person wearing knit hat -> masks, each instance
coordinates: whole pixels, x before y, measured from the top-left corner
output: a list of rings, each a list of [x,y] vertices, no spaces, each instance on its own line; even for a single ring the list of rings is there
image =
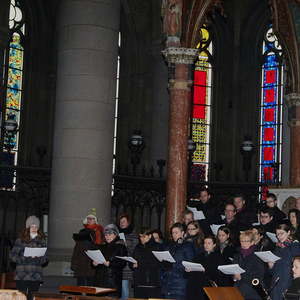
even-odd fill
[[[127,262],[117,257],[127,256],[127,250],[124,244],[123,240],[119,240],[119,231],[116,225],[110,224],[104,227],[104,232],[105,242],[103,245],[99,245],[98,250],[99,248],[106,260],[103,264],[93,261],[93,264],[96,268],[95,285],[98,286],[118,289],[114,296],[121,297],[122,285],[122,271]]]
[[[77,285],[84,285],[93,286],[94,284],[95,269],[91,264],[90,260],[84,251],[96,249],[98,245],[101,245],[104,241],[103,227],[99,224],[96,216],[96,210],[94,207],[87,215],[83,220],[83,228],[77,233],[73,233],[73,239],[76,243],[74,247],[72,256],[71,261],[71,268],[74,272],[74,276],[77,280]]]
[[[20,237],[16,240],[13,248],[10,253],[10,258],[16,265],[15,279],[16,281],[16,288],[21,291],[27,294],[28,300],[32,300],[32,292],[37,292],[42,281],[42,267],[47,264],[48,260],[46,255],[39,257],[24,257],[24,252],[26,247],[33,248],[46,248],[46,243],[45,236],[39,229],[40,223],[39,219],[35,216],[31,216],[26,219],[25,228],[22,233]]]

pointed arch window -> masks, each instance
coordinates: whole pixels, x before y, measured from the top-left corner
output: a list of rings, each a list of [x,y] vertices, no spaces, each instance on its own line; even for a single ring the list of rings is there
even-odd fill
[[[199,50],[199,55],[195,65],[194,76],[192,109],[191,126],[191,133],[193,141],[196,143],[196,148],[192,158],[192,170],[191,179],[198,181],[208,181],[210,139],[211,113],[211,100],[212,78],[212,67],[210,62],[212,55],[212,42],[211,35],[207,27],[205,25],[199,30],[200,37],[200,41],[197,47]]]
[[[4,51],[3,85],[5,89],[4,96],[1,103],[2,107],[1,108],[1,145],[3,148],[3,163],[7,165],[16,165],[19,148],[19,133],[16,129],[20,124],[20,117],[23,94],[23,82],[24,50],[23,44],[25,33],[25,26],[23,14],[19,0],[11,0],[10,4],[8,26],[9,24],[9,42],[8,46]],[[14,130],[7,130],[10,125],[15,126]]]
[[[267,184],[275,184],[281,182],[281,169],[282,161],[281,157],[282,145],[282,120],[283,98],[283,65],[282,48],[274,32],[272,27],[269,27],[264,37],[262,50],[263,58],[261,81],[262,82],[260,108],[260,153],[259,176],[259,182]]]

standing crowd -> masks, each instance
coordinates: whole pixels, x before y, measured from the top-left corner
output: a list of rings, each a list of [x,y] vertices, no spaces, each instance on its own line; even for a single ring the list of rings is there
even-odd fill
[[[160,230],[147,228],[136,231],[130,216],[126,214],[120,215],[116,224],[109,224],[103,228],[98,222],[94,211],[83,220],[83,228],[72,237],[75,242],[71,263],[78,285],[83,285],[116,288],[115,297],[125,299],[133,296],[137,298],[164,298],[194,300],[207,299],[202,287],[213,286],[236,286],[246,300],[264,299],[267,293],[273,300],[281,300],[285,296],[300,293],[300,222],[300,199],[296,200],[295,208],[290,210],[287,216],[277,207],[277,200],[275,194],[269,194],[258,210],[251,209],[247,206],[243,195],[237,195],[226,204],[223,211],[219,211],[207,189],[203,189],[190,200],[186,210],[182,214],[182,219],[170,227],[170,240],[164,239]],[[16,276],[17,288],[28,292],[37,290],[40,283],[42,266],[47,263],[47,256],[24,258],[24,247],[45,247],[44,235],[39,230],[39,220],[32,216],[27,219],[26,228],[11,251],[11,260],[16,263]],[[228,275],[221,272],[217,267],[237,263],[245,272]],[[84,251],[100,249],[105,259],[104,263],[93,262]],[[275,262],[261,260],[254,252],[270,251],[280,258]],[[176,262],[160,261],[153,255],[153,251],[168,251]],[[197,263],[203,265],[204,271],[194,271],[191,267],[182,265],[184,261]],[[132,257],[136,262],[129,262],[119,257]],[[199,211],[203,211],[203,216],[197,220]]]

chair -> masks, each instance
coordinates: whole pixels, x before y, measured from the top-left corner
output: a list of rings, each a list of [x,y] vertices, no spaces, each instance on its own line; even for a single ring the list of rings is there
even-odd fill
[[[210,300],[244,300],[244,298],[236,287],[203,287],[204,290]]]
[[[3,289],[16,289],[16,283],[14,278],[15,274],[14,272],[11,272],[7,273],[1,273],[1,279],[0,288]]]

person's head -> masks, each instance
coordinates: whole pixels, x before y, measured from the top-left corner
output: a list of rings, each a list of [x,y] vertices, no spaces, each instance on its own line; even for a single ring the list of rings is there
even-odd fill
[[[295,228],[297,228],[300,224],[300,211],[296,209],[293,209],[289,210],[288,214],[288,218],[291,225]]]
[[[187,225],[189,223],[194,220],[194,216],[193,212],[189,210],[185,210],[183,213],[182,219],[184,224]]]
[[[107,243],[111,243],[112,242],[118,237],[119,233],[119,231],[116,225],[112,224],[108,224],[110,225],[105,226],[104,230],[104,234],[105,240]]]
[[[140,243],[143,245],[149,242],[152,237],[152,231],[148,228],[143,228],[140,230],[139,237]]]
[[[296,199],[295,202],[295,208],[300,211],[300,197]]]
[[[273,207],[277,206],[277,196],[276,198],[275,194],[269,193],[267,196],[266,203],[267,207],[273,208]]]
[[[247,249],[254,245],[254,238],[252,230],[247,230],[240,233],[240,240],[241,248],[246,250]]]
[[[32,234],[37,234],[40,226],[40,222],[38,218],[35,216],[31,216],[26,219],[26,229],[29,229],[29,233]]]
[[[237,194],[239,195],[235,195],[233,199],[233,203],[235,206],[237,210],[238,211],[239,211],[244,208],[244,207],[246,204],[246,202],[244,196],[241,194]]]
[[[291,235],[291,229],[289,225],[285,224],[280,224],[276,226],[276,235],[278,240],[282,243],[290,239],[291,238],[290,233]]]
[[[200,198],[199,196],[200,201],[204,204],[208,202],[211,197],[211,195],[208,189],[206,188],[202,188],[199,193]]]
[[[88,226],[97,224],[96,209],[94,208],[92,209],[91,209],[90,213],[84,218],[83,223],[84,225],[88,225]]]
[[[293,268],[292,268],[294,280],[296,278],[299,278],[300,276],[300,256],[296,256],[293,261]]]
[[[155,229],[153,230],[152,231],[152,236],[156,243],[161,243],[159,244],[163,243],[163,235],[160,229]]]
[[[237,210],[234,204],[229,203],[225,205],[224,214],[225,214],[225,218],[228,220],[233,220],[236,214]]]
[[[170,231],[170,233],[173,240],[173,241],[177,242],[178,240],[183,238],[184,234],[184,228],[182,224],[180,223],[175,223],[171,226]]]
[[[277,199],[276,195],[272,193],[268,193],[267,195],[266,202],[266,206],[270,208],[272,208],[276,206],[277,206]]]
[[[254,241],[255,244],[258,244],[263,237],[265,233],[265,231],[263,227],[264,226],[254,226],[252,229]]]
[[[187,228],[187,235],[191,237],[193,236],[200,235],[198,234],[203,235],[203,232],[201,228],[200,227],[199,223],[196,221],[190,221],[192,222],[188,223]]]
[[[263,225],[265,225],[269,223],[273,220],[273,214],[274,214],[272,209],[270,208],[265,208],[261,210],[259,216],[260,223]]]
[[[222,227],[219,227],[217,234],[217,238],[220,244],[221,243],[225,243],[225,242],[230,240],[230,230],[229,228],[225,226],[220,226]]]
[[[131,217],[126,213],[122,214],[121,214],[118,219],[118,224],[121,229],[125,229],[128,228],[131,223]]]
[[[215,250],[217,242],[215,237],[213,236],[207,236],[206,238],[205,236],[204,243],[204,250],[207,252],[213,252]]]

